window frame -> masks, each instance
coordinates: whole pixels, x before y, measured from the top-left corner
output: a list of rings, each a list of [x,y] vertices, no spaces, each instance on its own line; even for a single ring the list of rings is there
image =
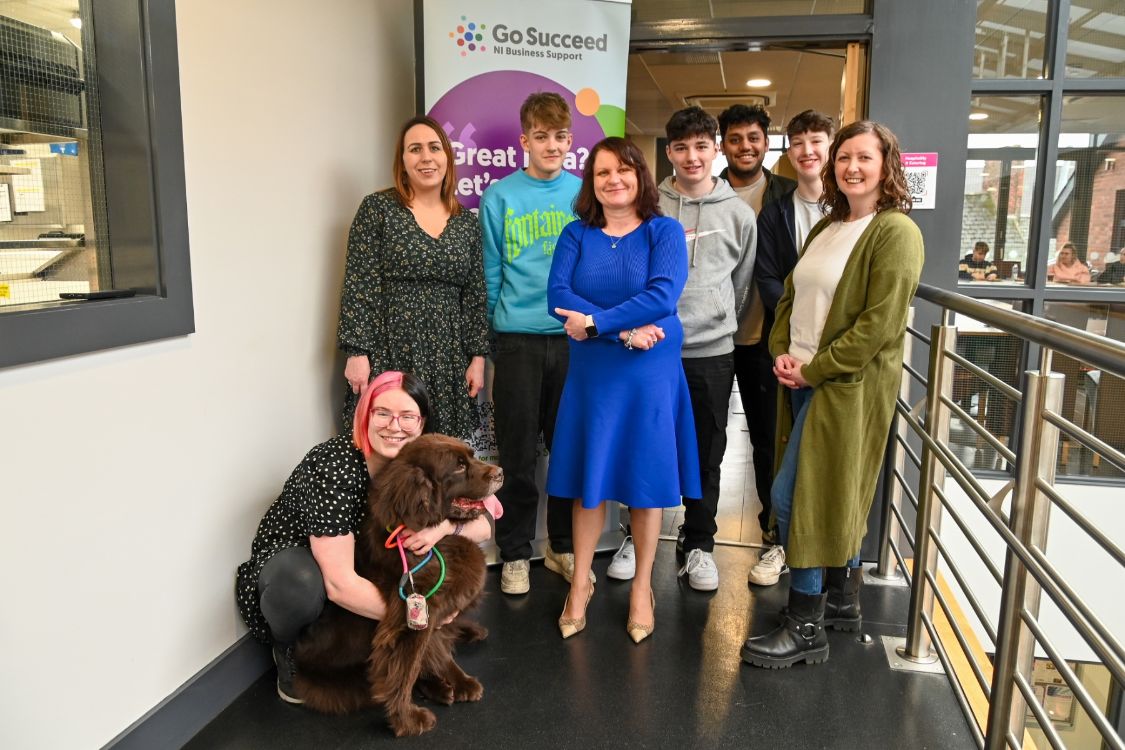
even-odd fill
[[[81,9],[94,49],[101,115],[100,144],[104,165],[108,234],[112,239],[111,252],[100,256],[109,260],[108,277],[115,287],[138,289],[134,298],[32,306],[0,313],[0,367],[19,365],[189,334],[195,330],[191,282],[174,0],[82,0]]]
[[[1041,96],[1041,122],[1037,152],[1037,167],[1032,199],[1032,220],[1024,269],[1026,279],[1023,285],[988,286],[955,282],[947,287],[972,298],[1018,300],[1029,303],[1027,309],[1030,314],[1042,318],[1046,303],[1057,302],[1095,303],[1102,302],[1125,303],[1125,289],[1090,286],[1050,286],[1045,279],[1052,237],[1053,203],[1043,197],[1054,194],[1056,165],[1059,155],[1059,138],[1062,127],[1063,104],[1066,97],[1078,94],[1125,96],[1125,78],[1068,78],[1066,74],[1066,51],[1069,30],[1070,0],[1059,0],[1049,4],[1045,42],[1047,75],[1040,79],[990,78],[972,80],[970,96]],[[1036,361],[1038,347],[1031,344],[1028,362]]]

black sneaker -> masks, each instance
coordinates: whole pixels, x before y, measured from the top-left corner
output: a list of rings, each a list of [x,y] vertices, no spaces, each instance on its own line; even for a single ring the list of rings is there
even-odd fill
[[[684,544],[686,536],[682,524],[677,527],[677,531],[676,552],[682,555],[684,552]]]
[[[294,681],[296,673],[296,668],[293,656],[293,647],[280,644],[273,644],[273,657],[277,670],[277,691],[280,698],[284,701],[291,704],[304,704],[303,700],[297,697],[294,687]]]

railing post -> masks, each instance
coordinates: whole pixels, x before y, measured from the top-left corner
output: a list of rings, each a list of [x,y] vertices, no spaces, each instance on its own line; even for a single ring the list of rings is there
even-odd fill
[[[913,572],[905,646],[896,649],[902,658],[918,662],[931,662],[937,659],[931,648],[931,640],[923,622],[923,613],[928,616],[932,615],[934,594],[926,579],[926,572],[936,573],[938,549],[930,537],[931,528],[936,534],[940,531],[942,508],[934,490],[935,486],[944,486],[945,468],[933,451],[924,445],[919,483]],[[931,329],[925,426],[926,432],[937,444],[948,444],[950,411],[942,402],[941,395],[952,400],[953,362],[945,354],[955,350],[957,335],[956,327],[934,325]]]
[[[1025,609],[1038,618],[1041,588],[1016,555],[1009,548],[1006,557],[997,633],[997,640],[986,733],[986,748],[1003,748],[1007,746],[1007,736],[1010,732],[1022,743],[1027,707],[1023,696],[1014,685],[1014,675],[1019,673],[1029,680],[1034,659],[1034,637],[1023,621],[1021,611]],[[1042,418],[1045,408],[1057,413],[1061,410],[1064,375],[1040,370],[1026,372],[1019,447],[1010,518],[1010,529],[1024,545],[1045,551],[1051,506],[1050,500],[1036,486],[1037,477],[1053,486],[1059,439],[1059,429]]]
[[[903,494],[901,485],[895,474],[896,469],[899,476],[905,476],[905,450],[903,446],[909,433],[909,427],[905,419],[896,415],[889,445],[890,451],[885,463],[884,482],[884,491],[886,499],[883,510],[882,530],[876,567],[872,573],[876,577],[890,580],[899,578],[896,560],[891,550],[891,535],[897,529],[898,521],[891,508],[901,511]],[[903,369],[899,397],[904,403],[911,404],[912,377]],[[903,362],[912,365],[913,336],[908,330],[904,336],[903,351]],[[908,311],[907,328],[913,327],[915,309],[912,305]]]

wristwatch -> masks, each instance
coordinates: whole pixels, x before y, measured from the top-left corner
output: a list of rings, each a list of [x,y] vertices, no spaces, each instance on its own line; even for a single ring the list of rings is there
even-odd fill
[[[597,328],[594,323],[592,315],[585,315],[585,330],[588,338],[593,338],[597,337],[599,333]]]

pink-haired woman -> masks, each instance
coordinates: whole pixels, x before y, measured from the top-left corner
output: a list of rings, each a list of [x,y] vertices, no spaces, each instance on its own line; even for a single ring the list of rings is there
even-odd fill
[[[314,447],[291,474],[277,500],[272,504],[259,524],[250,559],[239,567],[235,592],[241,614],[255,638],[271,644],[278,669],[278,694],[286,702],[299,703],[292,689],[294,670],[291,648],[303,628],[317,619],[327,600],[361,616],[377,620],[384,616],[387,604],[373,584],[355,572],[354,561],[356,534],[364,516],[370,480],[411,441],[426,431],[432,403],[424,383],[412,374],[388,370],[372,380],[356,406],[352,435],[340,435]],[[421,555],[447,534],[458,534],[479,543],[492,538],[491,518],[482,516],[461,526],[447,520],[433,527],[405,533],[406,547]]]

